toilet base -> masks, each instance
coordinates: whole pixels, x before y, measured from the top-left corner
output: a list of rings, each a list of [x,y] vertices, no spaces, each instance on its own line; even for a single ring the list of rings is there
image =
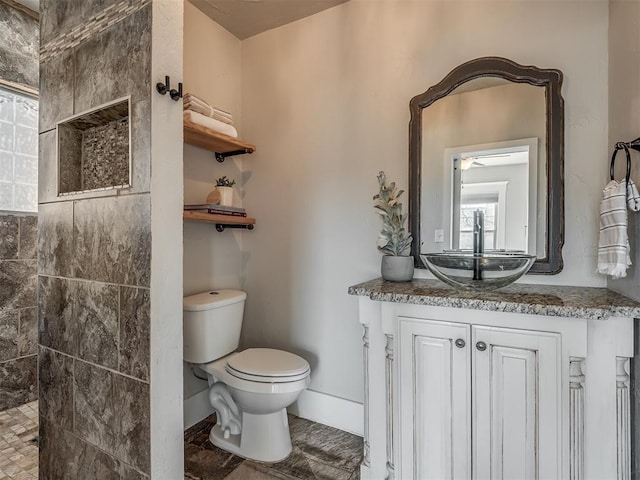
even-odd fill
[[[248,459],[271,463],[281,461],[291,453],[292,446],[286,409],[274,413],[258,415],[242,412],[242,432],[238,435],[229,435],[225,438],[223,429],[217,424],[212,428],[209,437],[212,444],[229,452]]]

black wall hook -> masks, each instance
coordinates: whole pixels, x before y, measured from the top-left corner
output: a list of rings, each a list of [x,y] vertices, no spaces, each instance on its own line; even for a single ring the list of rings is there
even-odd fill
[[[178,83],[178,90],[174,89],[171,89],[170,80],[170,76],[165,76],[165,83],[157,83],[156,86],[157,91],[162,95],[169,93],[172,100],[177,101],[183,97],[183,87],[182,82]]]
[[[177,101],[181,98],[183,97],[183,86],[181,82],[178,85],[178,90],[172,89],[171,89],[169,93],[172,100]]]
[[[162,95],[166,95],[166,94],[170,89],[170,78],[169,76],[165,76],[165,83],[157,83],[156,86],[157,91]]]

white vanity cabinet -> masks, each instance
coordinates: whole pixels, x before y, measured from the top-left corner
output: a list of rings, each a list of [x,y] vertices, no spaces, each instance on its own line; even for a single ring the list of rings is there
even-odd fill
[[[640,304],[605,289],[572,289],[568,287],[514,286],[515,293],[500,292],[483,295],[460,294],[431,280],[415,280],[403,286],[378,280],[351,287],[350,294],[359,295],[359,315],[363,328],[363,350],[365,381],[365,452],[360,474],[363,479],[439,480],[444,479],[630,479],[629,359],[633,356],[633,319],[640,316]]]
[[[401,456],[398,468],[399,478],[436,479],[465,478],[489,478],[495,477],[512,479],[561,478],[560,440],[561,436],[561,384],[560,357],[561,335],[552,333],[398,317],[399,428]]]

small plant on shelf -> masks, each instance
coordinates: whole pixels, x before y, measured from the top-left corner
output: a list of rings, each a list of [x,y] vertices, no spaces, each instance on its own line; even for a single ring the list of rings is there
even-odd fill
[[[231,187],[236,184],[235,180],[230,180],[226,177],[228,176],[223,176],[217,179],[216,180],[216,186],[219,187]]]

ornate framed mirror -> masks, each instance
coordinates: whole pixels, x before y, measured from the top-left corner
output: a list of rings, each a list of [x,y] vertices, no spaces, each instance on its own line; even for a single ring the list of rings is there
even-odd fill
[[[557,274],[563,269],[562,250],[564,239],[564,102],[561,94],[562,74],[559,70],[520,65],[506,58],[484,57],[469,61],[455,68],[437,84],[412,99],[410,103],[409,148],[409,228],[413,235],[412,253],[417,268],[425,268],[420,259],[420,254],[445,250],[466,250],[469,246],[469,217],[472,210],[480,209],[485,212],[485,245],[487,249],[519,251],[537,255],[537,259],[529,273],[540,274]]]

